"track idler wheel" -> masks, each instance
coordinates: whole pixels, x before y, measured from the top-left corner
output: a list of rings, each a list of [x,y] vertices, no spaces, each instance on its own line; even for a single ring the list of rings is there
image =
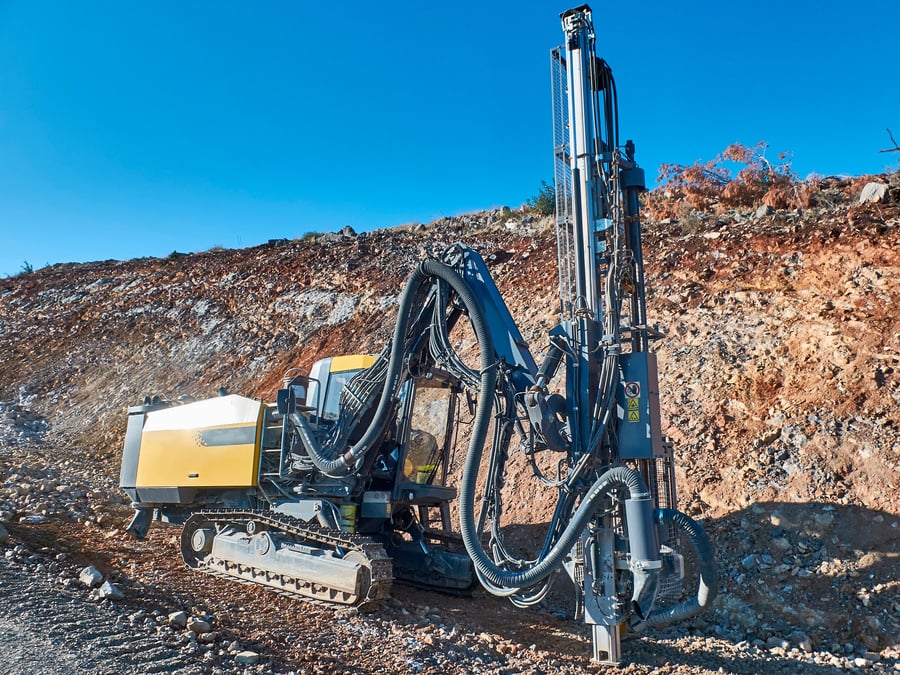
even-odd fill
[[[185,523],[182,530],[180,542],[181,554],[186,565],[191,568],[196,568],[200,566],[204,558],[210,553],[216,533],[215,527],[206,519],[198,515],[192,515]]]

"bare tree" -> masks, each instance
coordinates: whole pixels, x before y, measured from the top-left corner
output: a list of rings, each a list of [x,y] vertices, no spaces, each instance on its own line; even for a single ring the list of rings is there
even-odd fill
[[[888,127],[887,131],[891,141],[894,145],[894,147],[889,148],[878,151],[880,152],[900,152],[900,146],[894,138],[890,129]]]

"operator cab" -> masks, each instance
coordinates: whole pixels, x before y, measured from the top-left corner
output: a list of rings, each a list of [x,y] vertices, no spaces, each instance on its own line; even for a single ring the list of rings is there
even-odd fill
[[[340,396],[347,383],[359,372],[370,367],[375,361],[377,357],[372,355],[348,355],[323,358],[315,362],[309,374],[307,394],[303,403],[311,408],[311,412],[319,422],[333,422],[337,420],[340,410]],[[298,397],[297,403],[301,403]]]
[[[458,388],[441,376],[433,377],[409,380],[400,387],[397,418],[372,468],[377,482],[400,498],[403,493],[417,497],[419,492],[430,495],[427,486],[444,486],[457,407]],[[339,419],[341,411],[341,395],[352,378],[373,365],[377,359],[375,355],[356,354],[323,358],[314,363],[309,373],[285,378],[285,389],[290,390],[297,409],[306,413],[313,427],[323,431]],[[361,423],[360,432],[367,426]],[[442,494],[442,498],[455,496]]]

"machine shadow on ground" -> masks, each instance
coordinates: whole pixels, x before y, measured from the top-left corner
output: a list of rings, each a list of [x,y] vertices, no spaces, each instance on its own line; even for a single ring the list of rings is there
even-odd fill
[[[894,607],[900,588],[900,515],[858,506],[846,506],[815,502],[763,502],[716,518],[700,519],[715,547],[720,589],[711,612],[682,625],[685,633],[711,633],[736,643],[805,633],[815,650],[843,653],[846,643],[875,652],[900,641],[900,620]],[[571,619],[574,587],[565,573],[559,573],[540,610]],[[523,552],[537,550],[545,534],[547,524],[510,526],[504,530]],[[690,580],[685,591],[693,594],[696,584]],[[631,638],[642,641],[653,638],[652,631],[645,637]],[[728,662],[720,665],[729,671]]]

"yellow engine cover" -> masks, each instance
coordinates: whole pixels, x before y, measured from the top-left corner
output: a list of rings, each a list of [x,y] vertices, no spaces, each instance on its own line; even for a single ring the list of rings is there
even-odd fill
[[[229,395],[147,413],[142,432],[135,487],[251,487],[257,484],[262,423],[265,406],[262,402],[237,395]]]

